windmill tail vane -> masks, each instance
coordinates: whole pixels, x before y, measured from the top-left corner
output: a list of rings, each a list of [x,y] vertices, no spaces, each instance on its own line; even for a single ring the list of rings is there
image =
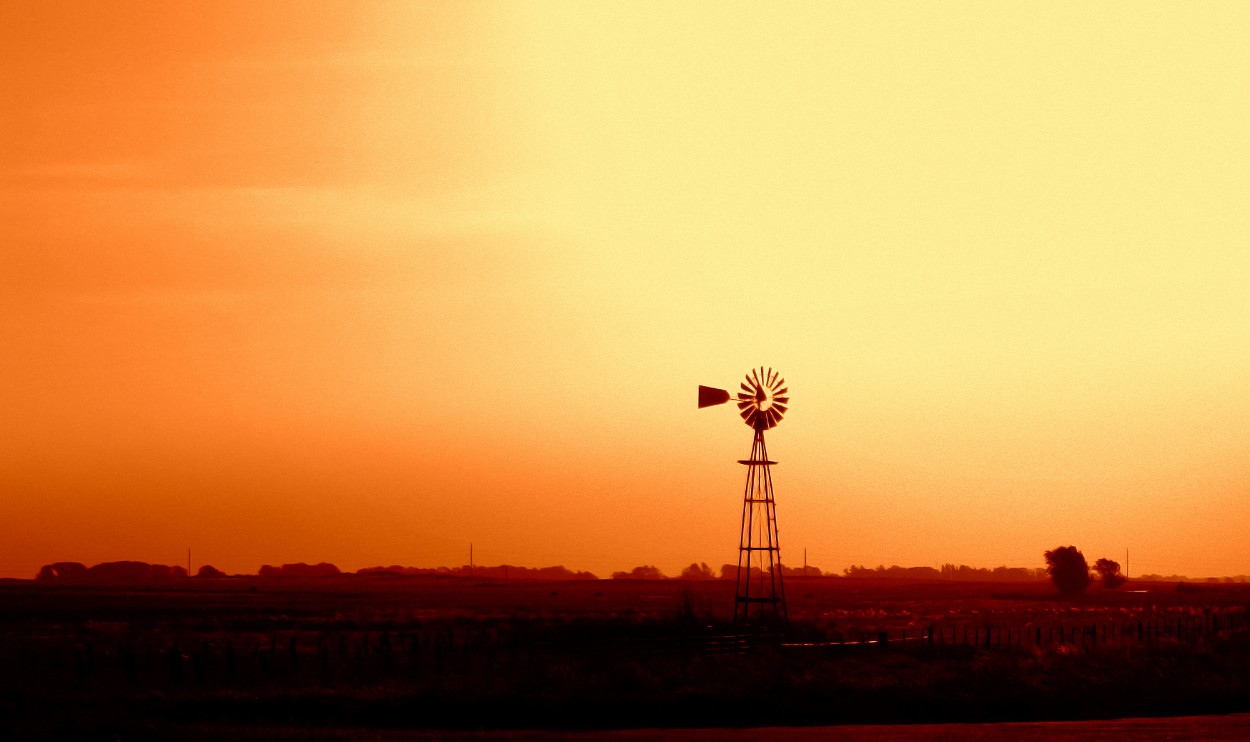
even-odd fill
[[[698,390],[698,406],[700,409],[711,406],[722,404],[730,400],[730,395],[728,391],[721,389],[699,385]]]

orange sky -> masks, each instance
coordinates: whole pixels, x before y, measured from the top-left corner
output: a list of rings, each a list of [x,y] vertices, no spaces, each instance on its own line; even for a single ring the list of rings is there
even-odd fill
[[[472,541],[479,562],[569,566],[602,574],[651,563],[672,574],[691,561],[735,562],[744,458],[752,435],[729,408],[695,410],[695,384],[731,386],[754,364],[781,369],[794,393],[789,417],[769,435],[784,559],[839,570],[850,564],[1041,566],[1041,551],[1071,542],[1093,559],[1132,551],[1131,573],[1250,574],[1250,149],[1250,7],[1243,3],[854,4],[543,4],[0,2],[0,575],[27,576],[54,560],[182,562],[253,572],[261,563],[331,560],[340,566],[464,564]]]

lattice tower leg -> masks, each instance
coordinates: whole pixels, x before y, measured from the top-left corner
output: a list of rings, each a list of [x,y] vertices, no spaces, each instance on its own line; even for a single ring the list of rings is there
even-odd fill
[[[770,467],[777,462],[768,461],[763,429],[756,428],[749,460],[739,461],[748,467],[743,506],[735,604],[735,623],[741,625],[783,623],[787,616],[773,488]]]

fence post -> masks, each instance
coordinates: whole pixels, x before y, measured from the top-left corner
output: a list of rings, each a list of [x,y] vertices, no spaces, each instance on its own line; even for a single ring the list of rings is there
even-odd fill
[[[316,648],[319,665],[323,683],[329,678],[329,653],[323,642],[324,634],[318,634],[316,642]]]
[[[183,676],[182,657],[179,649],[176,644],[170,647],[166,653],[166,658],[170,681],[176,684],[181,684]]]
[[[124,678],[129,685],[133,685],[137,684],[137,669],[135,656],[131,647],[127,646],[123,651],[122,661]]]

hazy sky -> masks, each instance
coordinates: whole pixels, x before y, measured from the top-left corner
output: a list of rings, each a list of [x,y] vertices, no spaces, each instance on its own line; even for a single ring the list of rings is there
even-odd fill
[[[748,430],[729,407],[695,410],[695,385],[733,386],[752,365],[779,368],[792,388],[792,410],[770,438],[783,559],[839,570],[850,564],[1042,566],[1042,550],[1073,543],[1092,559],[1131,552],[1131,573],[1250,574],[1250,5],[1243,3],[530,3],[10,2],[0,8],[0,576],[28,576],[51,560],[184,562],[250,572],[263,563],[330,560],[340,566],[465,564],[472,541],[478,563],[560,564],[601,574],[651,563],[672,574],[691,561],[735,562]]]

